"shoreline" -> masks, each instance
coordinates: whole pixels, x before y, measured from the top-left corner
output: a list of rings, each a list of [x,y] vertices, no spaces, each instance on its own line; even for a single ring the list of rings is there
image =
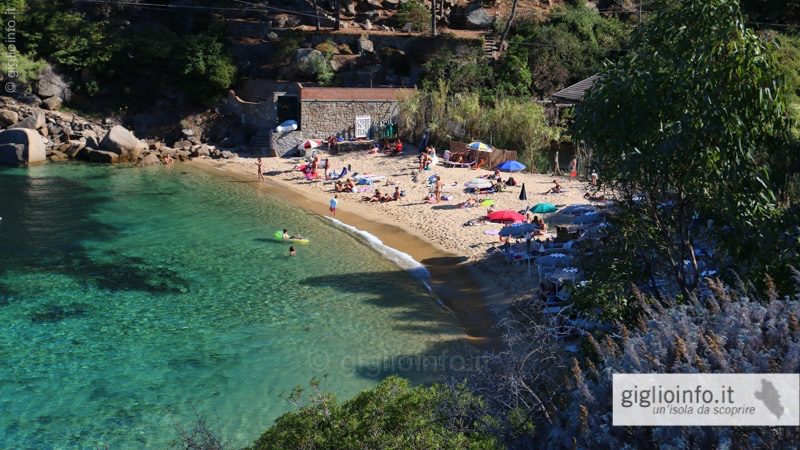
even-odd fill
[[[455,317],[463,329],[465,338],[469,343],[483,349],[492,350],[500,341],[500,334],[495,328],[504,309],[492,310],[490,305],[492,281],[473,268],[462,264],[468,260],[421,238],[408,227],[387,221],[381,217],[365,211],[345,211],[337,209],[336,220],[344,224],[373,235],[388,247],[408,255],[427,269],[430,275],[429,284],[433,294]],[[224,161],[208,159],[196,159],[188,162],[197,167],[253,183],[255,188],[265,190],[271,195],[295,206],[325,217],[329,216],[328,203],[329,197],[298,189],[295,185],[266,176],[265,182],[260,182],[252,173],[248,173],[239,165],[228,164]]]
[[[498,237],[489,231],[501,228],[501,224],[462,226],[465,222],[485,216],[488,211],[485,207],[462,208],[458,204],[476,195],[463,192],[463,184],[473,178],[491,175],[493,171],[435,166],[429,171],[420,171],[416,153],[398,156],[372,155],[357,151],[332,156],[320,150],[320,160],[329,159],[332,168],[351,167],[351,172],[380,175],[380,179],[358,193],[340,192],[336,220],[372,234],[387,246],[407,254],[426,267],[430,274],[433,293],[453,312],[463,329],[468,342],[488,350],[500,343],[501,332],[496,327],[504,318],[509,306],[516,301],[530,298],[538,287],[539,282],[536,269],[529,266],[507,264],[494,249],[499,244]],[[295,168],[296,162],[286,158],[262,156],[264,181],[257,179],[256,157],[240,157],[228,160],[194,159],[193,164],[250,181],[256,186],[296,206],[324,217],[329,216],[329,201],[335,194],[332,183],[320,179],[308,180]],[[585,203],[586,184],[568,177],[525,173],[500,173],[503,179],[513,176],[518,185],[480,199],[492,199],[495,208],[516,210],[539,203],[552,203],[559,207]],[[443,192],[450,200],[431,204],[422,200],[432,191],[426,182],[434,174],[439,174],[444,185]],[[360,200],[378,191],[392,192],[393,186],[397,186],[407,194],[398,201],[371,203]],[[556,178],[565,187],[564,193],[555,195],[547,193]],[[524,185],[527,201],[518,200]]]

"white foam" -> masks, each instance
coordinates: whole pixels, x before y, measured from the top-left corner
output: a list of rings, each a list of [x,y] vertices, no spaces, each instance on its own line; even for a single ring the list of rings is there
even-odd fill
[[[402,269],[410,273],[416,278],[420,280],[429,292],[431,292],[430,281],[430,274],[426,267],[415,260],[409,255],[386,245],[378,238],[370,233],[359,229],[328,216],[327,219],[331,220],[334,224],[343,228],[359,236],[370,246],[376,250],[383,256],[396,264]]]

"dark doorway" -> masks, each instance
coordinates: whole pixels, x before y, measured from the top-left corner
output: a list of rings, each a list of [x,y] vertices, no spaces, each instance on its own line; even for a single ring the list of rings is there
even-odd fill
[[[298,129],[300,129],[302,124],[300,124],[300,103],[298,95],[285,95],[277,97],[277,118],[279,124],[289,120],[294,120],[298,122]]]

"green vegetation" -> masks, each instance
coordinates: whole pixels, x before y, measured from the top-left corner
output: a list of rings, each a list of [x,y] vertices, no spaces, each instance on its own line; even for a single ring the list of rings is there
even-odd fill
[[[450,139],[471,141],[480,138],[499,148],[519,151],[518,159],[529,161],[529,165],[534,165],[542,148],[558,136],[558,129],[548,125],[543,106],[528,100],[511,98],[497,98],[491,105],[482,105],[479,94],[470,92],[453,94],[451,85],[445,81],[440,81],[436,90],[430,92],[418,91],[402,99],[399,103],[398,113],[402,134],[419,136],[427,127],[431,133],[431,142],[443,142]]]
[[[250,449],[303,448],[453,448],[486,449],[497,448],[493,437],[475,432],[473,424],[448,416],[452,409],[444,408],[452,401],[441,387],[410,387],[408,380],[392,376],[386,379],[373,389],[362,392],[353,399],[342,403],[337,402],[335,396],[321,390],[319,380],[312,380],[312,394],[305,400],[302,389],[298,387],[288,396],[288,400],[298,407],[296,411],[287,413],[279,418],[274,426],[257,439]],[[459,407],[466,408],[477,406],[476,401],[465,392],[459,400]],[[459,430],[452,426],[458,422]]]
[[[153,101],[175,91],[182,92],[191,100],[204,103],[218,99],[221,93],[234,82],[236,70],[229,49],[223,42],[224,27],[210,17],[195,18],[196,29],[178,33],[158,21],[133,27],[112,26],[112,18],[117,11],[108,8],[103,15],[92,15],[96,10],[78,11],[67,1],[17,0],[13,2],[17,10],[18,49],[28,55],[27,60],[44,60],[50,62],[69,81],[74,92],[91,97],[113,93],[112,100],[125,106],[146,107]],[[26,77],[34,73],[28,69]]]
[[[584,290],[586,306],[610,318],[632,318],[628,305],[634,295],[630,284],[651,286],[655,297],[660,298],[655,279],[670,276],[687,300],[702,278],[695,256],[698,240],[711,240],[721,245],[716,260],[726,274],[745,273],[763,287],[767,271],[782,275],[776,279],[779,288],[787,289],[791,282],[786,264],[797,259],[796,213],[780,207],[776,193],[784,190],[785,179],[772,177],[774,167],[786,167],[788,128],[784,86],[770,46],[745,26],[737,3],[732,0],[708,0],[704,2],[684,2],[678,7],[659,14],[633,38],[634,50],[604,73],[604,78],[586,96],[578,112],[573,136],[586,142],[593,151],[592,160],[601,175],[601,183],[623,200],[619,212],[610,220],[614,230],[587,267],[592,276],[592,288]],[[699,235],[695,226],[697,219],[712,219],[718,226]]]
[[[46,62],[22,54],[9,52],[8,47],[0,43],[0,67],[7,68],[16,73],[17,79],[23,83],[28,84],[37,79],[46,67]]]
[[[430,11],[422,3],[415,0],[411,0],[401,4],[398,9],[397,18],[400,27],[404,27],[408,23],[412,23],[412,31],[428,31],[430,28]]]

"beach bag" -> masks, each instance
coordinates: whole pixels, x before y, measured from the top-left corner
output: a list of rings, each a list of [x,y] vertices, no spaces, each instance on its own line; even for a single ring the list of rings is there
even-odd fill
[[[400,196],[403,197],[407,196],[406,195],[406,192],[403,190],[400,191]]]

